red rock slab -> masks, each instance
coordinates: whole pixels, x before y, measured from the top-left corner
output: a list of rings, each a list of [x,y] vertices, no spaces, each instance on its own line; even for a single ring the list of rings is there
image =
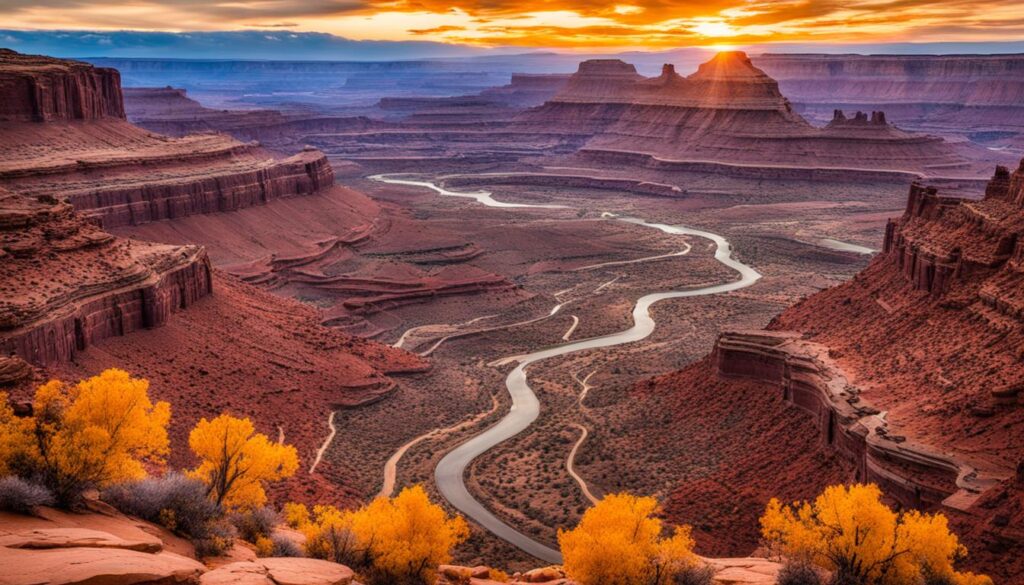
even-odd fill
[[[40,550],[12,549],[0,547],[0,565],[3,569],[3,584],[8,585],[64,585],[87,584],[128,585],[151,583],[171,584],[193,582],[206,568],[197,561],[173,553],[165,552],[154,554],[114,548],[94,548],[82,547],[62,549]]]
[[[162,551],[163,545],[159,538],[148,536],[140,539],[130,540],[97,530],[69,527],[67,528],[49,528],[10,532],[0,531],[0,547],[38,550],[64,548],[114,548],[149,553],[156,553]]]
[[[253,561],[232,563],[206,573],[200,579],[200,585],[350,585],[354,576],[353,570],[340,564],[316,559],[300,558],[261,558]]]

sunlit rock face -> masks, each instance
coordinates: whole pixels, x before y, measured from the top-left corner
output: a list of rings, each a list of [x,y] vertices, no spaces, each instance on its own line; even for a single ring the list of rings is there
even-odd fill
[[[673,65],[665,65],[660,76],[649,78],[640,77],[632,66],[619,60],[595,60],[583,62],[562,90],[544,105],[525,112],[517,120],[521,127],[584,137],[583,153],[607,159],[641,153],[672,160],[754,163],[792,166],[925,172],[930,168],[942,168],[944,172],[969,172],[967,160],[951,145],[938,138],[905,132],[885,123],[883,114],[877,115],[869,133],[857,124],[834,124],[825,129],[816,128],[798,115],[781,91],[777,82],[753,64],[744,52],[724,52],[701,65],[696,72],[684,78],[675,72]]]

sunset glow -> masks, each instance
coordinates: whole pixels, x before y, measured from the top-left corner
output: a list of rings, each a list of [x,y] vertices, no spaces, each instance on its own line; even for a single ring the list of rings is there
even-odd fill
[[[920,0],[713,0],[708,2],[648,0],[599,4],[574,0],[534,2],[469,0],[456,4],[434,0],[260,0],[253,2],[203,2],[196,0],[108,0],[98,3],[69,3],[63,0],[5,0],[0,6],[5,28],[28,29],[192,31],[215,30],[258,30],[325,32],[359,40],[427,40],[483,46],[561,47],[565,48],[713,46],[717,47],[776,42],[994,41],[1019,39],[1024,33],[1018,0],[942,1]]]

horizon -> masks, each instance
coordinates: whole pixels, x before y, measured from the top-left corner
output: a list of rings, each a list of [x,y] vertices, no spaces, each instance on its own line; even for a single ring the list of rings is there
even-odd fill
[[[677,47],[539,47],[505,46],[483,47],[426,40],[357,40],[326,33],[271,30],[177,32],[129,30],[106,31],[90,30],[28,30],[0,29],[0,46],[28,54],[43,54],[62,58],[239,61],[410,61],[460,59],[569,57],[574,58],[596,57],[665,56],[712,54],[724,51],[738,50],[753,54],[817,54],[879,56],[890,55],[1003,55],[1024,54],[1024,41],[990,41],[855,43],[783,42],[724,45],[685,45]]]

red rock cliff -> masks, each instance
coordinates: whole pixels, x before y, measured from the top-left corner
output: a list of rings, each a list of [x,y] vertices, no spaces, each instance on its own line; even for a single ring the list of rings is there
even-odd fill
[[[0,190],[0,323],[0,353],[13,353],[34,364],[43,366],[70,360],[80,351],[102,339],[163,325],[171,313],[189,306],[211,292],[211,266],[204,249],[196,246],[168,246],[119,239],[103,231],[74,211],[70,205],[45,196],[34,199]]]
[[[57,120],[93,120],[105,118],[125,118],[125,114],[118,71],[110,68],[100,68],[84,63],[39,56],[22,55],[6,49],[0,49],[0,95],[5,96],[0,102],[0,121],[24,121],[45,122]]]

